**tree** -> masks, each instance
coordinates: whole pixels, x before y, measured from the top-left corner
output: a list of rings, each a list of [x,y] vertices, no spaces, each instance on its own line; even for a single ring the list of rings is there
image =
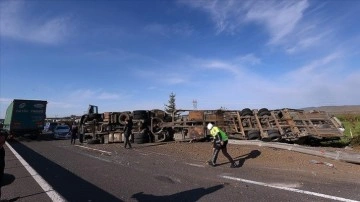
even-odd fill
[[[176,95],[172,92],[169,96],[169,100],[167,106],[165,103],[165,110],[167,113],[174,114],[172,113],[176,111],[176,106],[175,102],[176,98],[175,100]]]

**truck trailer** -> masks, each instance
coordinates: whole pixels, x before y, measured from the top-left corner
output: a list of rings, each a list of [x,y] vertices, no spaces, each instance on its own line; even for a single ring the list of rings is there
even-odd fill
[[[141,110],[118,112],[111,112],[99,113],[97,106],[90,105],[87,114],[83,115],[80,124],[81,131],[88,143],[94,141],[98,143],[116,142],[121,141],[121,137],[124,127],[124,120],[129,117],[133,117],[134,126],[132,139],[137,143],[158,142],[173,140],[183,141],[190,140],[203,140],[209,138],[209,132],[206,127],[209,122],[218,126],[228,134],[230,139],[256,140],[280,142],[291,142],[302,144],[312,141],[320,141],[337,140],[344,136],[344,128],[341,122],[335,117],[331,116],[323,111],[307,111],[287,108],[281,109],[270,110],[266,108],[256,109],[245,108],[241,110],[185,110],[179,109],[174,111],[172,115],[160,110]]]
[[[178,116],[173,115],[174,119],[170,123],[166,123],[167,127],[172,127],[175,131],[174,136],[176,140],[197,139],[201,139],[207,136],[209,132],[206,127],[209,122],[221,128],[228,134],[230,139],[256,140],[282,142],[289,142],[301,144],[307,143],[310,141],[322,141],[337,140],[344,136],[344,127],[340,121],[335,117],[331,116],[323,111],[307,111],[287,108],[281,109],[270,110],[266,108],[254,109],[245,108],[241,110],[178,110],[175,112]]]
[[[43,129],[46,116],[47,101],[39,100],[32,100],[14,99],[11,104],[7,108],[4,122],[3,129],[7,131],[10,137],[19,136],[24,136],[28,135],[34,138],[41,134]]]

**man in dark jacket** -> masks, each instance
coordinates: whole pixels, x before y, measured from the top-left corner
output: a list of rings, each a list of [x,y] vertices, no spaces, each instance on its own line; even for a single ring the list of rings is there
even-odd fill
[[[77,138],[78,128],[76,124],[75,123],[72,125],[71,132],[71,144],[75,144],[76,138]]]
[[[126,149],[128,144],[130,149],[132,148],[131,144],[129,140],[129,138],[132,132],[133,126],[132,118],[130,117],[126,119],[125,122],[126,124],[124,129],[125,143],[125,147]]]

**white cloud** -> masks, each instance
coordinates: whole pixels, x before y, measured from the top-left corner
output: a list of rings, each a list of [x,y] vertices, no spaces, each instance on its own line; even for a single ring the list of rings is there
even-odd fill
[[[0,36],[7,37],[18,40],[22,40],[31,42],[49,44],[56,44],[60,43],[68,37],[71,30],[69,26],[70,18],[67,16],[60,16],[49,19],[39,19],[35,20],[27,16],[27,10],[26,6],[28,2],[18,1],[3,1],[0,5]]]
[[[234,74],[239,75],[241,72],[239,68],[239,66],[233,65],[233,64],[218,60],[208,60],[210,61],[205,61],[200,64],[200,67],[208,69],[213,69],[224,70]]]
[[[192,64],[189,66],[197,67],[195,68],[214,70],[219,70],[222,72],[227,72],[231,73],[234,77],[239,77],[243,76],[248,73],[246,69],[250,69],[252,66],[261,64],[261,59],[256,56],[253,54],[245,54],[232,59],[226,61],[222,60],[210,59],[192,59],[190,60]]]
[[[302,66],[299,66],[291,72],[281,72],[273,73],[265,74],[261,74],[250,65],[245,62],[236,64],[237,58],[230,60],[215,60],[193,59],[191,66],[196,66],[200,68],[208,68],[215,71],[211,72],[211,78],[217,78],[218,73],[226,71],[233,74],[220,81],[211,79],[206,86],[201,86],[201,84],[192,90],[196,97],[199,103],[198,107],[207,108],[214,108],[222,106],[231,109],[236,109],[248,107],[253,108],[260,108],[264,107],[273,108],[285,108],[283,107],[297,108],[313,106],[357,104],[360,98],[360,94],[357,89],[360,84],[360,72],[353,68],[344,66],[343,62],[347,59],[341,51],[336,51],[323,57],[315,59]],[[239,58],[247,58],[248,54],[244,56],[239,56]],[[200,99],[207,97],[211,98],[208,100]],[[217,96],[210,96],[215,93]],[[203,63],[203,66],[198,65]],[[211,89],[211,94],[208,90]]]
[[[302,67],[291,73],[290,72],[291,77],[296,78],[302,78],[307,77],[311,75],[318,75],[320,71],[321,72],[326,72],[329,68],[326,67],[331,65],[329,64],[342,57],[342,54],[338,52],[336,52],[331,54],[330,54],[323,58],[318,59],[311,62],[309,64]]]
[[[254,21],[265,25],[271,35],[270,44],[277,44],[283,40],[283,38],[290,34],[295,28],[298,23],[302,18],[304,12],[309,5],[306,0],[299,1],[263,1],[254,3],[249,9],[246,15],[246,19],[249,21]]]
[[[253,54],[245,54],[247,55],[237,57],[236,59],[235,57],[235,61],[239,62],[240,63],[248,64],[253,65],[258,65],[262,63],[261,59],[257,57]]]
[[[213,0],[181,1],[180,1],[180,2],[193,8],[200,9],[210,14],[211,19],[214,21],[217,33],[226,32],[232,33],[236,30],[240,29],[246,22],[249,23],[255,22],[265,26],[271,36],[270,43],[273,44],[277,44],[293,31],[298,23],[303,17],[303,13],[309,5],[307,0],[293,1],[247,1],[225,0],[221,1]]]
[[[236,32],[241,31],[243,27],[249,24],[256,24],[263,28],[264,32],[269,34],[268,45],[283,45],[288,53],[294,53],[306,49],[319,43],[325,35],[323,29],[320,33],[311,19],[311,23],[306,21],[304,13],[308,8],[310,6],[308,0],[290,0],[278,1],[274,0],[264,1],[248,1],[244,0],[240,1],[232,0],[225,0],[221,1],[213,0],[198,0],[194,1],[188,0],[183,0],[178,2],[180,2],[192,8],[202,10],[208,14],[214,23],[216,30],[216,34],[227,33],[235,34]]]
[[[243,15],[242,10],[244,1],[224,0],[220,1],[214,0],[195,0],[197,1],[189,0],[178,1],[182,4],[188,5],[188,6],[196,9],[200,9],[210,14],[211,18],[215,24],[217,33],[226,32],[233,32],[241,23],[241,16]]]

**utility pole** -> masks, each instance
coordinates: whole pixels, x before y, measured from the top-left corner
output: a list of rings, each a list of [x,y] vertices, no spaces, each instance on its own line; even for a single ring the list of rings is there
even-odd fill
[[[193,109],[196,110],[197,110],[197,100],[194,100],[192,101],[193,105]]]

